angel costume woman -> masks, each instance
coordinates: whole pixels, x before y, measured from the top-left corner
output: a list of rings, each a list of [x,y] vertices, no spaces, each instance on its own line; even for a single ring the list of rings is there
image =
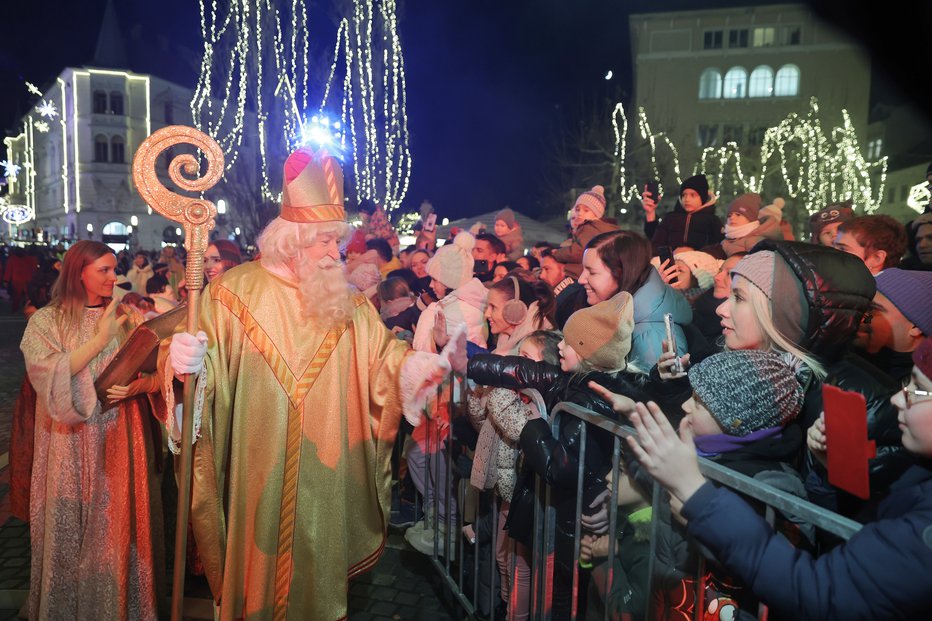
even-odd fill
[[[110,300],[115,280],[116,259],[111,249],[100,242],[79,241],[68,250],[49,305],[36,312],[27,325],[21,345],[28,375],[37,392],[34,459],[30,494],[31,562],[30,619],[92,619],[96,620],[157,619],[164,574],[163,562],[161,504],[153,468],[154,451],[148,404],[143,396],[131,397],[103,411],[93,383],[117,352],[120,327],[127,319],[116,317],[116,303]]]

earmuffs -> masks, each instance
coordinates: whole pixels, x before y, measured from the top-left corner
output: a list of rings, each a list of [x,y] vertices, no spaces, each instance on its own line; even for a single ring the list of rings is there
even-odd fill
[[[502,316],[507,323],[515,326],[521,324],[526,318],[529,311],[528,307],[520,298],[520,291],[518,279],[512,275],[511,279],[514,285],[514,298],[505,303],[502,309]]]

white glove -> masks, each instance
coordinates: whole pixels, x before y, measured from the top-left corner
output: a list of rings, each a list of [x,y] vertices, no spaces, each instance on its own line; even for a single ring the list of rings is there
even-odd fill
[[[454,372],[461,374],[466,373],[468,358],[467,360],[466,332],[467,332],[465,324],[460,324],[450,338],[440,353],[441,359],[447,362]]]
[[[174,334],[169,349],[169,357],[174,373],[179,376],[191,373],[199,373],[204,364],[207,348],[207,336],[205,332],[199,331],[196,336],[183,332]]]

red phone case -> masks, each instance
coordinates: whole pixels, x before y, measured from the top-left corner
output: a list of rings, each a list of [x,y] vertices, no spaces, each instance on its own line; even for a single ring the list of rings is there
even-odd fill
[[[862,499],[869,499],[870,492],[868,461],[876,455],[876,446],[874,440],[868,440],[866,402],[864,395],[856,392],[846,391],[831,385],[823,385],[823,408],[825,416],[825,427],[829,483]]]

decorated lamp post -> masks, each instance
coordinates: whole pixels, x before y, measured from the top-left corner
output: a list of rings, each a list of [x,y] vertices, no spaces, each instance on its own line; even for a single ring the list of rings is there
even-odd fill
[[[186,278],[188,293],[186,331],[193,335],[197,332],[199,299],[204,276],[203,268],[204,256],[217,212],[213,203],[202,198],[192,198],[175,193],[162,185],[156,173],[157,159],[165,150],[179,144],[192,145],[200,149],[206,158],[207,170],[202,177],[196,178],[201,164],[193,154],[180,154],[169,162],[168,174],[173,183],[184,191],[201,193],[214,186],[221,178],[224,168],[224,160],[222,148],[210,137],[194,128],[183,126],[168,126],[155,132],[140,145],[133,160],[133,176],[137,190],[146,203],[155,211],[183,227],[185,236],[184,245],[187,251]],[[189,515],[191,490],[194,392],[196,378],[188,374],[184,381],[180,479],[179,483],[172,602],[172,621],[182,620],[187,526]]]

